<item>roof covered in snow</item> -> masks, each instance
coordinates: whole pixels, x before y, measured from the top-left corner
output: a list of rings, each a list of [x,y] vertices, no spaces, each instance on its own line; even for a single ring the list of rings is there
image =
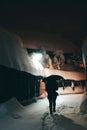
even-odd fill
[[[44,75],[43,71],[43,67],[42,66],[38,61],[36,62],[31,59],[28,54],[26,49],[23,48],[23,43],[20,37],[3,29],[1,27],[0,30],[0,65],[3,65],[8,67],[17,69],[18,70],[27,72],[31,73],[35,75]]]

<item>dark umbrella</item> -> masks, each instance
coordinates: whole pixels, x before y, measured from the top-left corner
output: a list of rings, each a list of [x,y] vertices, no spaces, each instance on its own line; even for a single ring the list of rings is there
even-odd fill
[[[50,75],[50,76],[43,78],[43,82],[50,81],[55,81],[64,80],[64,78],[62,76],[58,75]]]
[[[44,83],[48,82],[52,82],[52,83],[56,81],[58,83],[58,87],[63,87],[64,90],[64,82],[63,84],[64,78],[62,76],[58,75],[50,75],[50,76],[43,78],[43,82],[46,82]]]

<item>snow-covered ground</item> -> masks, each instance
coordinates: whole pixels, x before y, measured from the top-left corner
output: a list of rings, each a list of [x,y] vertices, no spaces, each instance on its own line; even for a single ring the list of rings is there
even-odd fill
[[[80,110],[80,105],[84,94],[74,94],[72,95],[59,95],[57,98],[57,112],[52,115],[49,114],[49,110],[48,101],[46,97],[42,99],[37,99],[37,101],[32,103],[32,104],[25,106],[21,105],[15,98],[13,98],[10,100],[4,103],[0,104],[0,130],[87,130],[87,115],[85,114],[86,115],[81,114],[79,110]]]

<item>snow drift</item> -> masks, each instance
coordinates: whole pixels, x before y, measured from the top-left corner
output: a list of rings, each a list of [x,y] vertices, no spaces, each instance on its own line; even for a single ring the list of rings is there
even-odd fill
[[[27,50],[23,48],[23,43],[20,37],[16,36],[16,35],[5,30],[1,28],[0,29],[0,65],[3,65],[10,68],[14,68],[18,70],[23,71],[34,74],[35,75],[44,75],[44,71],[42,70],[44,70],[42,66],[39,62],[34,62],[30,57],[27,52]]]

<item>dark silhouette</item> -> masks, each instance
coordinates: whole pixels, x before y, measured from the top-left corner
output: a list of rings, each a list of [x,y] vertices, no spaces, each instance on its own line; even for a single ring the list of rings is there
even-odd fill
[[[54,75],[52,75],[48,77],[43,79],[43,80],[45,83],[46,87],[46,91],[48,95],[47,94],[48,101],[49,99],[49,104],[50,114],[53,114],[51,113],[56,112],[56,99],[58,95],[58,92],[56,92],[58,89],[58,85],[57,81],[61,79],[63,79],[63,77]]]

